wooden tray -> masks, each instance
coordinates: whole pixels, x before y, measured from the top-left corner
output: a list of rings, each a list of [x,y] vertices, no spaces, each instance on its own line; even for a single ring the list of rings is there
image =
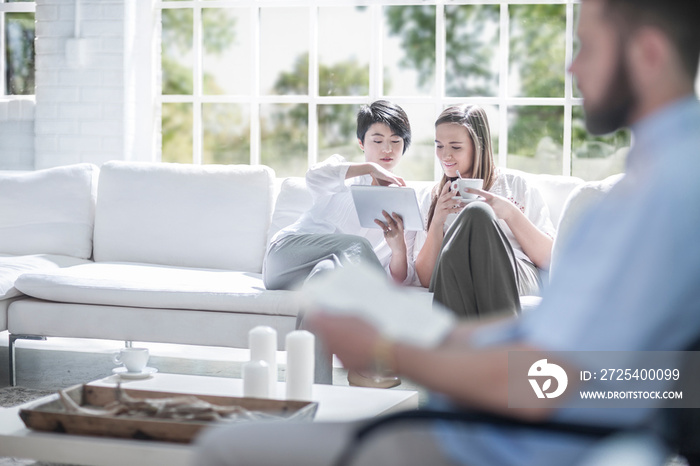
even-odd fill
[[[57,394],[50,400],[20,410],[20,417],[28,428],[41,431],[85,435],[190,443],[203,428],[210,427],[219,423],[214,421],[210,422],[119,416],[96,416],[81,414],[67,413]],[[133,398],[150,399],[180,396],[192,396],[216,405],[227,406],[240,406],[251,411],[258,411],[284,418],[289,418],[303,408],[310,407],[294,419],[312,421],[319,403],[314,402],[219,396],[210,396],[194,394],[123,389],[126,394]],[[116,399],[116,392],[114,388],[80,385],[67,389],[66,393],[79,405],[87,407],[102,407]]]

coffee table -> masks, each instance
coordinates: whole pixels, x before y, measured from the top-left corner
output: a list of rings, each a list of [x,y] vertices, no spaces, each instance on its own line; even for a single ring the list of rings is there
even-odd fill
[[[0,409],[0,455],[54,462],[96,466],[150,465],[189,466],[193,451],[192,446],[173,443],[48,433],[33,431],[26,428],[18,415],[19,410],[40,400],[36,400],[19,407]],[[314,385],[312,397],[319,405],[315,421],[346,421],[368,418],[396,411],[418,408],[418,392],[405,390],[390,390],[324,385]],[[226,396],[242,396],[242,379],[237,379],[158,373],[148,379],[122,381],[122,387],[146,390]],[[111,376],[89,383],[98,386],[115,386],[119,376]],[[284,399],[285,383],[277,382],[277,398]],[[45,400],[55,395],[40,399]]]

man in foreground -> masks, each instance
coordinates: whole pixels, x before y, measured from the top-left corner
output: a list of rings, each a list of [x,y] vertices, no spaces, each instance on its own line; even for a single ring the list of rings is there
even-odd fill
[[[639,351],[686,350],[700,335],[700,248],[694,246],[700,229],[700,182],[700,106],[693,92],[700,53],[700,31],[695,23],[700,16],[700,3],[681,0],[582,0],[578,33],[582,47],[570,68],[583,95],[587,127],[597,135],[629,125],[634,134],[634,146],[628,156],[626,175],[594,210],[588,213],[563,253],[560,266],[539,308],[515,320],[457,326],[438,348],[425,348],[384,339],[375,328],[357,318],[318,314],[312,321],[315,331],[350,370],[363,370],[378,365],[417,382],[438,394],[444,409],[476,408],[512,417],[630,428],[657,422],[661,412],[653,407],[634,409],[581,409],[564,403],[554,408],[513,409],[508,407],[508,353],[516,351],[628,351],[630,368],[639,363]],[[577,463],[597,441],[585,435],[472,424],[430,422],[399,425],[374,435],[356,455],[352,464],[560,465]],[[239,425],[215,431],[203,439],[197,464],[333,464],[358,426],[345,423]]]

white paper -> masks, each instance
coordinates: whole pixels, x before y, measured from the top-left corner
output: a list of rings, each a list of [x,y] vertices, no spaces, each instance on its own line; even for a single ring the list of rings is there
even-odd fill
[[[416,290],[394,284],[387,275],[380,270],[365,265],[343,267],[318,277],[308,283],[302,290],[305,312],[322,311],[346,315],[356,315],[374,325],[382,334],[388,338],[424,347],[431,347],[439,344],[455,324],[456,318],[451,311],[438,304],[433,305],[431,300],[425,295],[419,297]]]

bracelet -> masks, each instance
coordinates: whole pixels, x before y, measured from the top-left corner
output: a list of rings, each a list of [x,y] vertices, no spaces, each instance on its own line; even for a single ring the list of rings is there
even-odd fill
[[[394,351],[394,342],[384,337],[379,337],[375,343],[372,352],[373,358],[374,372],[381,375],[386,374],[393,374],[397,368],[396,359]]]

